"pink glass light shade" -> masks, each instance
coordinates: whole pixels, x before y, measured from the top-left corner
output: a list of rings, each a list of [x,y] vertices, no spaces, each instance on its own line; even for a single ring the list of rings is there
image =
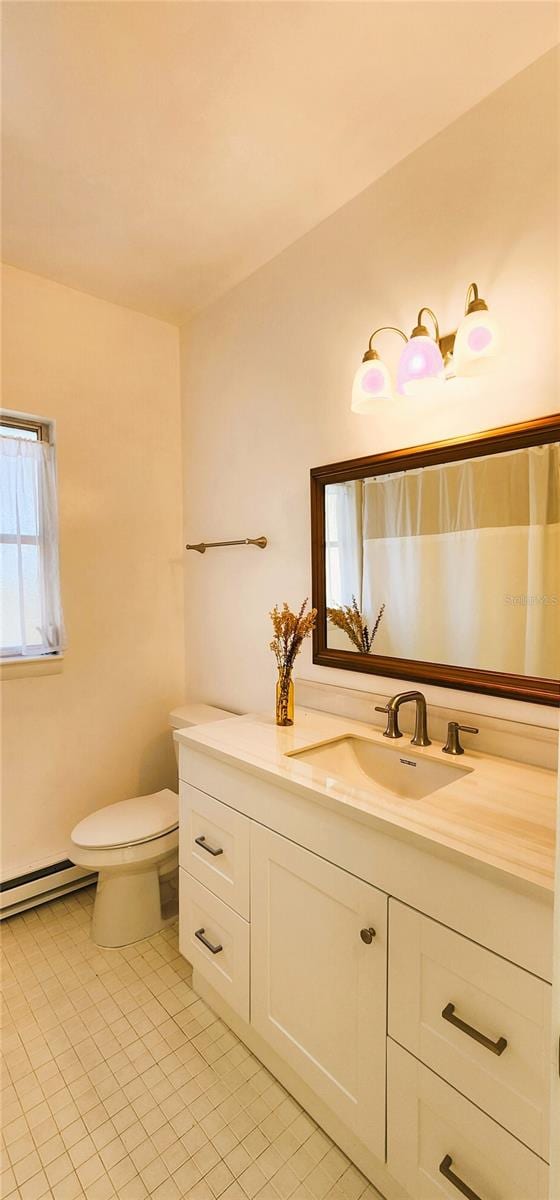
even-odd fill
[[[444,363],[437,342],[432,338],[426,335],[420,334],[410,338],[403,349],[399,362],[397,376],[397,390],[400,394],[413,395],[426,390],[433,386],[435,382],[444,380]]]

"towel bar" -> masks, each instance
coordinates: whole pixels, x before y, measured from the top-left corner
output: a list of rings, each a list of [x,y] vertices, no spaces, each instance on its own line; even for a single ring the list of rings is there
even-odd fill
[[[196,551],[202,554],[209,548],[226,546],[253,545],[263,549],[267,546],[267,538],[264,536],[254,539],[248,538],[230,541],[222,541],[211,543],[187,544],[185,549]]]

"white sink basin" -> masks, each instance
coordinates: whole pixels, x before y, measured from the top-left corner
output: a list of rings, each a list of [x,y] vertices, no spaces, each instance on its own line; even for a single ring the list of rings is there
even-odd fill
[[[417,756],[407,747],[381,745],[368,739],[353,735],[346,735],[325,743],[289,753],[289,758],[296,758],[326,773],[332,780],[344,783],[352,787],[371,790],[376,785],[398,797],[414,800],[422,798],[460,779],[472,770],[455,764]]]

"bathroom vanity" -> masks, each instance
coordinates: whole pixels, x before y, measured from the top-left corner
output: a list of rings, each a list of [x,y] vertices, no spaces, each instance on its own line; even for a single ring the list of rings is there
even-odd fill
[[[441,742],[419,749],[406,738],[391,744],[369,725],[306,709],[298,711],[294,728],[278,729],[268,717],[243,717],[176,733],[180,748],[180,949],[194,967],[194,986],[389,1200],[468,1197],[472,1200],[547,1200],[548,1116],[555,776],[550,770],[470,751],[459,757],[443,756]]]

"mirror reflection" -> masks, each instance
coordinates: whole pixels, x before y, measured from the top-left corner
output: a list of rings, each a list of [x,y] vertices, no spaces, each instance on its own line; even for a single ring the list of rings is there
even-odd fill
[[[325,550],[328,648],[554,679],[560,678],[560,448],[556,443],[325,485]]]

